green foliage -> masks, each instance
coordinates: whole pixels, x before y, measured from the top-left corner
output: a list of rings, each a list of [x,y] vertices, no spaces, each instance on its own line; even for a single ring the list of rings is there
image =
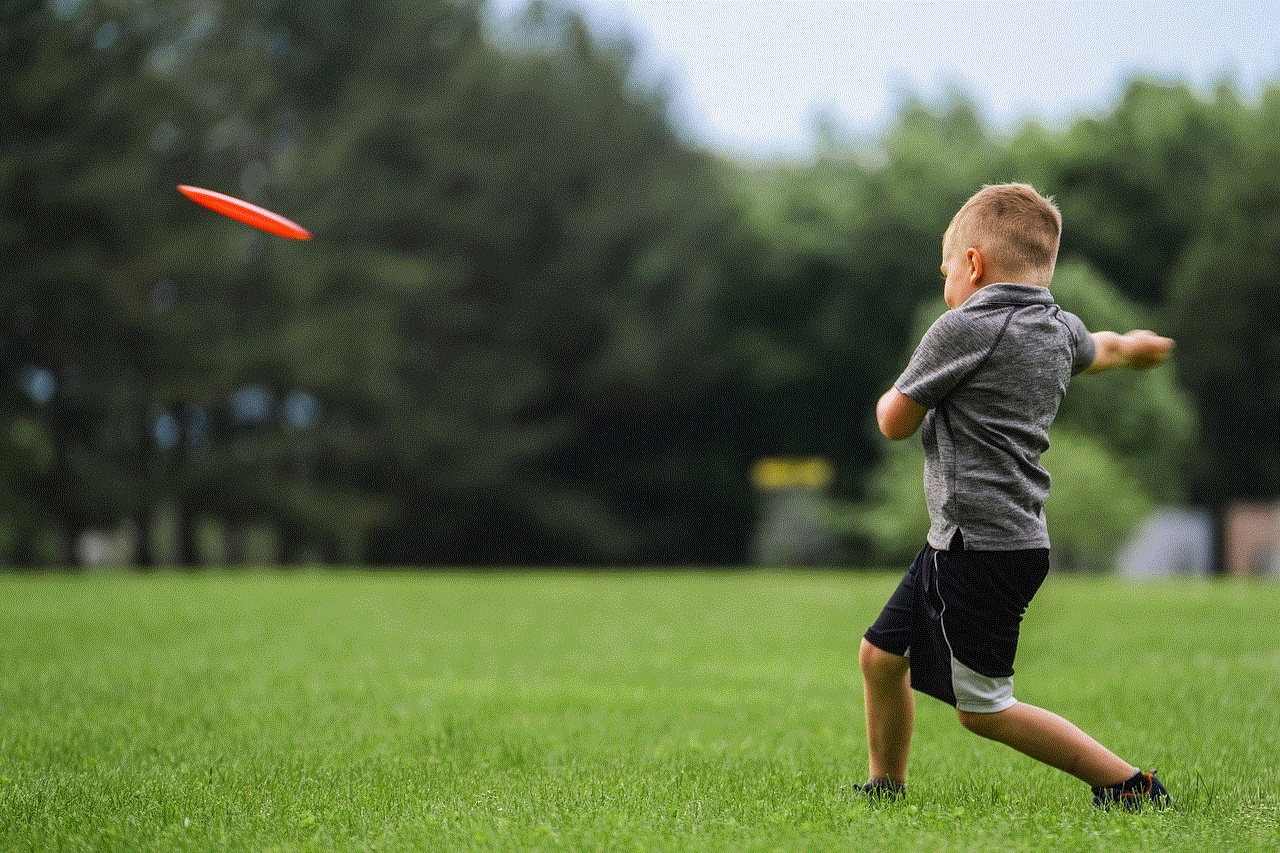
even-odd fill
[[[1216,185],[1205,203],[1205,221],[1173,276],[1166,310],[1180,346],[1179,376],[1197,400],[1204,425],[1192,462],[1192,488],[1199,497],[1218,503],[1234,497],[1271,501],[1280,496],[1280,447],[1276,427],[1280,417],[1280,286],[1280,145],[1273,130],[1280,119],[1280,89],[1272,89],[1245,129],[1246,152],[1236,161],[1230,177]]]
[[[976,187],[998,175],[997,145],[988,138],[972,104],[956,94],[936,107],[912,100],[870,153],[834,150],[812,164],[783,166],[738,174],[735,185],[744,199],[747,220],[729,249],[723,319],[735,364],[735,431],[730,438],[745,458],[780,454],[829,456],[837,465],[837,491],[846,497],[859,494],[878,449],[869,413],[906,344],[909,328],[921,300],[937,292],[941,236],[956,208]]]
[[[1112,570],[1114,553],[1138,524],[1154,508],[1152,499],[1124,462],[1103,441],[1091,434],[1082,434],[1065,427],[1059,427],[1051,431],[1049,449],[1042,455],[1042,463],[1052,476],[1051,492],[1045,506],[1045,515],[1052,543],[1055,565],[1070,570]]]
[[[173,506],[180,562],[196,561],[194,523],[205,514],[232,528],[268,524],[281,530],[281,558],[431,562],[736,562],[744,558],[752,521],[750,464],[763,455],[824,455],[836,465],[835,493],[854,502],[882,488],[871,407],[914,343],[910,328],[920,306],[936,295],[939,237],[957,206],[982,183],[1027,179],[1059,198],[1066,220],[1059,297],[1093,325],[1168,325],[1181,340],[1176,375],[1196,400],[1195,418],[1165,371],[1091,379],[1063,405],[1062,424],[1099,445],[1154,500],[1275,496],[1275,431],[1240,426],[1277,422],[1274,287],[1278,90],[1245,104],[1228,85],[1206,100],[1183,86],[1134,81],[1111,112],[1058,131],[1031,124],[1007,141],[989,134],[976,103],[956,91],[931,104],[909,97],[884,131],[850,148],[828,123],[817,160],[750,169],[691,147],[671,123],[662,93],[635,84],[630,46],[597,40],[576,15],[535,3],[514,30],[493,34],[478,3],[327,0],[201,4],[15,0],[1,6],[0,257],[12,279],[0,301],[0,559],[24,563],[74,558],[68,546],[86,528],[146,527]],[[187,203],[174,184],[201,184],[261,202],[309,225],[318,239],[303,245],[268,237]]]
[[[177,502],[186,542],[197,513],[212,513],[235,525],[270,518],[284,530],[285,558],[314,544],[330,559],[451,560],[670,560],[705,546],[723,553],[723,529],[743,526],[724,517],[714,447],[685,438],[725,364],[712,337],[720,234],[731,215],[705,154],[689,150],[671,131],[660,99],[627,81],[625,52],[596,42],[572,16],[532,13],[514,40],[496,45],[483,34],[478,6],[445,2],[228,4],[191,11],[175,3],[149,11],[103,2],[23,9],[25,43],[5,55],[30,58],[13,74],[9,116],[33,116],[9,163],[8,249],[27,288],[10,294],[10,329],[29,329],[29,356],[13,346],[8,363],[49,369],[59,386],[93,390],[64,416],[62,393],[39,416],[59,443],[56,500],[40,512],[66,524],[68,535],[133,514],[144,524],[161,503]],[[189,205],[171,190],[180,181],[229,190],[304,220],[321,238],[305,247],[274,240]],[[67,228],[47,233],[48,253],[32,250],[22,229],[43,216]],[[299,394],[315,402],[315,417],[291,424],[284,403]],[[18,204],[23,184],[49,190],[48,212]],[[106,131],[88,104],[104,101],[129,120]],[[50,180],[48,148],[66,161],[64,180]],[[236,409],[245,392],[260,400],[251,418]],[[98,432],[121,437],[105,455]],[[91,368],[93,383],[65,381]],[[136,197],[152,199],[138,223]],[[76,345],[93,341],[94,355],[79,356]]]
[[[1168,365],[1142,372],[1119,369],[1074,379],[1059,411],[1057,424],[1078,434],[1092,436],[1152,500],[1164,502],[1184,500],[1182,473],[1197,425],[1193,403],[1174,381],[1174,369]],[[1070,261],[1059,264],[1051,287],[1057,302],[1080,317],[1090,330],[1126,331],[1154,326],[1148,312],[1126,298],[1084,262]],[[1175,361],[1182,361],[1183,353],[1175,351]]]
[[[114,245],[151,229],[156,219],[132,205],[122,208],[119,195],[140,177],[135,145],[147,118],[121,106],[155,98],[152,82],[135,74],[144,48],[129,30],[87,28],[85,19],[63,20],[45,3],[8,3],[0,30],[3,82],[0,86],[0,122],[7,140],[0,161],[0,259],[10,278],[0,301],[0,349],[6,381],[0,413],[0,448],[14,493],[8,503],[10,537],[5,551],[21,561],[69,559],[69,553],[37,554],[32,542],[56,522],[71,537],[90,524],[112,523],[139,505],[137,386],[127,378],[129,365],[150,358],[151,347],[130,310],[137,300],[136,267],[121,267]],[[26,377],[40,380],[38,393],[21,393]]]
[[[1128,296],[1148,306],[1158,305],[1167,289],[1168,275],[1206,220],[1205,203],[1218,183],[1229,178],[1249,141],[1240,131],[1249,118],[1233,89],[1223,86],[1211,102],[1202,101],[1184,85],[1165,85],[1138,80],[1131,83],[1113,113],[1097,119],[1080,119],[1051,146],[1048,191],[1054,193],[1065,215],[1063,253],[1084,255],[1109,280],[1121,287]]]
[[[882,439],[881,458],[871,474],[862,501],[832,501],[830,509],[831,532],[841,538],[853,561],[872,562],[905,567],[914,553],[924,546],[930,523],[923,486],[924,451],[917,439],[893,443]]]
[[[696,550],[705,539],[715,483],[702,476],[715,449],[685,433],[725,368],[711,322],[719,295],[718,248],[730,213],[706,155],[687,149],[668,125],[659,102],[629,87],[620,56],[598,43],[572,18],[532,16],[520,51],[482,40],[473,9],[438,4],[387,6],[395,34],[448,26],[449,49],[424,61],[418,38],[391,37],[374,44],[332,88],[333,110],[314,128],[315,142],[301,148],[299,191],[313,202],[302,211],[325,238],[300,268],[290,260],[275,268],[277,276],[303,278],[281,356],[289,373],[326,402],[329,413],[367,430],[369,442],[328,451],[329,465],[361,473],[364,487],[388,498],[391,512],[374,536],[370,558],[400,562],[667,561]]]

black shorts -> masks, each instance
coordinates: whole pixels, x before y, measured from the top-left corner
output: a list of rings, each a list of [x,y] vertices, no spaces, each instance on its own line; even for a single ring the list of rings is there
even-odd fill
[[[994,551],[965,551],[961,542],[955,550],[940,551],[926,545],[917,556],[894,593],[864,638],[886,652],[910,658],[911,687],[965,711],[990,714],[1013,706],[1013,666],[1022,615],[1048,573],[1048,550]]]

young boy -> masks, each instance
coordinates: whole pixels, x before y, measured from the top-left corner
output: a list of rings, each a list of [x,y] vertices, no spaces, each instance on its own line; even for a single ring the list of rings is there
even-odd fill
[[[862,789],[873,798],[904,794],[914,715],[913,689],[952,704],[965,728],[1078,777],[1092,787],[1095,806],[1170,805],[1169,794],[1154,774],[1139,771],[1061,716],[1013,699],[1013,664],[1022,614],[1047,575],[1049,542],[1043,511],[1051,480],[1039,460],[1048,443],[1047,434],[1072,375],[1120,367],[1146,369],[1166,359],[1174,341],[1147,331],[1089,333],[1079,318],[1056,305],[1048,289],[1057,256],[1062,217],[1054,204],[1023,183],[985,186],[959,209],[943,237],[941,269],[948,310],[925,334],[902,376],[877,402],[878,427],[891,440],[907,439],[923,424],[926,496],[931,524],[926,544],[860,645],[871,780]]]

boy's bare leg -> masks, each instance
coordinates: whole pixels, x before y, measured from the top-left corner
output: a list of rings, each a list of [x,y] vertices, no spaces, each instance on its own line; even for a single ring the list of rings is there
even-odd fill
[[[982,736],[1007,745],[1033,758],[1070,774],[1093,786],[1108,786],[1120,783],[1134,775],[1137,770],[1069,721],[1055,713],[1021,702],[1003,711],[989,714],[957,711],[961,723],[968,729]]]
[[[885,778],[905,784],[910,743],[914,724],[914,697],[910,686],[909,659],[880,650],[863,638],[860,648],[859,660],[864,682],[864,701],[868,747],[869,775],[872,779]]]

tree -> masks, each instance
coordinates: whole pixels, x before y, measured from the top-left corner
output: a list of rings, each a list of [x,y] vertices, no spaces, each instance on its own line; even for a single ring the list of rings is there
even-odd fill
[[[346,423],[352,441],[324,445],[319,470],[389,499],[392,510],[368,552],[374,561],[452,563],[671,561],[699,553],[717,510],[705,472],[706,437],[689,428],[724,369],[713,340],[712,307],[719,294],[715,251],[730,214],[707,154],[689,149],[673,132],[659,97],[635,90],[627,78],[625,53],[595,42],[576,18],[536,12],[510,43],[489,44],[471,7],[448,4],[394,4],[386,32],[353,61],[331,95],[332,106],[300,153],[305,218],[325,237],[305,258],[276,273],[296,283],[296,299],[280,333],[281,370],[319,399],[326,420]]]
[[[132,73],[145,57],[145,48],[124,28],[98,15],[99,5],[65,19],[43,2],[6,3],[3,36],[4,85],[0,92],[0,117],[7,142],[0,164],[0,259],[11,274],[4,296],[0,335],[7,372],[7,465],[17,467],[15,501],[19,532],[11,547],[17,561],[74,560],[77,535],[90,525],[113,524],[138,504],[138,451],[148,426],[138,418],[132,366],[146,359],[152,343],[102,281],[113,278],[112,248],[154,221],[143,208],[122,209],[116,191],[139,175],[135,149],[147,120],[125,106],[145,103],[155,90]],[[58,534],[65,543],[53,553],[32,550],[31,537],[41,532]],[[12,398],[13,383],[26,387],[25,398]],[[136,292],[136,281],[120,282]]]
[[[1074,379],[1060,409],[1057,423],[1065,429],[1100,442],[1102,449],[1123,468],[1124,477],[1137,483],[1150,500],[1175,503],[1186,499],[1185,462],[1198,426],[1193,402],[1175,381],[1176,369],[1168,365],[1145,371],[1116,370]],[[1150,312],[1128,298],[1086,263],[1069,258],[1058,266],[1051,286],[1056,302],[1079,316],[1089,329],[1123,332],[1157,325]],[[1183,361],[1181,347],[1174,352],[1174,365]]]
[[[880,450],[869,412],[891,378],[890,368],[913,344],[908,335],[919,302],[937,293],[941,236],[955,210],[976,188],[1000,175],[1003,162],[998,145],[989,138],[971,100],[953,92],[936,105],[906,99],[897,120],[875,141],[874,150],[840,150],[831,131],[824,155],[811,164],[740,172],[737,185],[749,217],[730,245],[724,321],[734,359],[734,395],[724,404],[734,412],[728,439],[742,458],[776,455],[821,455],[831,459],[837,472],[835,491],[846,497],[857,497]]]
[[[275,359],[268,333],[290,302],[287,281],[270,275],[266,257],[288,251],[243,227],[198,210],[174,193],[175,183],[201,183],[269,201],[302,131],[299,109],[277,95],[280,78],[321,73],[306,62],[272,64],[271,42],[256,16],[267,7],[117,4],[101,0],[76,4],[10,3],[7,8],[3,117],[12,144],[0,165],[2,250],[17,284],[6,293],[4,352],[12,371],[47,378],[48,396],[34,407],[19,395],[21,428],[11,432],[52,448],[51,463],[21,478],[26,539],[51,520],[71,544],[87,526],[111,526],[131,516],[142,530],[140,562],[152,562],[147,530],[157,506],[172,505],[179,515],[179,562],[198,560],[194,529],[198,514],[214,513],[230,521],[278,510],[279,480],[262,476],[272,458],[294,459],[287,447],[312,436],[284,435],[237,417],[232,400],[266,381],[284,399],[270,371]],[[323,523],[309,523],[304,511],[282,519],[324,541],[360,512],[341,512],[314,498],[306,505],[331,507]],[[381,18],[362,8],[335,3],[327,12],[349,14],[344,38],[363,32],[360,24]],[[331,14],[303,18],[342,24]],[[270,7],[282,16],[298,3]]]
[[[1065,214],[1063,253],[1082,255],[1130,298],[1151,309],[1161,304],[1172,271],[1205,220],[1204,202],[1212,195],[1214,186],[1230,175],[1241,152],[1241,128],[1247,116],[1234,89],[1224,83],[1210,103],[1195,96],[1185,84],[1171,85],[1135,80],[1130,83],[1114,112],[1101,118],[1079,119],[1045,151],[1034,129],[1024,134],[1013,146],[1023,160],[1049,152],[1050,176],[1042,190],[1053,193]]]
[[[1234,163],[1230,177],[1219,182],[1206,200],[1204,223],[1173,276],[1167,311],[1178,346],[1178,374],[1196,400],[1202,427],[1191,465],[1191,494],[1219,508],[1228,499],[1275,500],[1280,494],[1280,439],[1275,428],[1280,422],[1280,274],[1280,150],[1273,130],[1280,117],[1280,88],[1267,91],[1242,136],[1242,154]]]

